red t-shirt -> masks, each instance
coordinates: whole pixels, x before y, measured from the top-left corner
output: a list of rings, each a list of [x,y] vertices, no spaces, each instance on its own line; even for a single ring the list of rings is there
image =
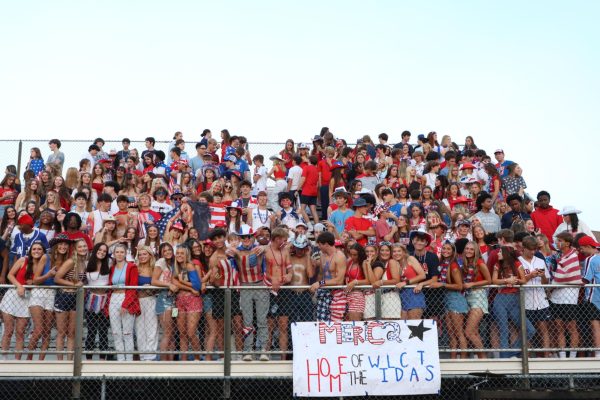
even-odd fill
[[[372,223],[371,221],[361,217],[360,218],[353,216],[346,220],[345,225],[345,230],[365,231],[372,227]],[[357,240],[358,243],[364,246],[366,245],[368,241],[366,236],[361,237],[363,238]]]
[[[318,162],[318,169],[321,174],[321,185],[328,186],[331,179],[331,168],[326,159],[324,159]]]
[[[302,177],[305,177],[305,181],[302,188],[302,195],[309,196],[317,196],[318,172],[317,167],[313,165],[308,165],[303,168]]]

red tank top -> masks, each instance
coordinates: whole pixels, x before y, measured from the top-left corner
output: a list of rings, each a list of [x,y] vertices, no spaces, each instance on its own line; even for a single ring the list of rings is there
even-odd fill
[[[104,187],[104,184],[102,183],[92,183],[91,185],[93,189],[97,192],[98,196],[103,193],[102,192]]]
[[[350,259],[349,258],[347,262],[346,277],[346,283],[348,283],[355,280],[364,280],[365,278],[361,266],[356,263],[355,263]]]
[[[280,167],[276,167],[274,168],[274,172],[273,174],[276,180],[286,179],[285,178],[285,173]]]
[[[22,266],[17,272],[15,277],[17,281],[18,282],[22,285],[25,285],[26,283],[26,272],[28,260],[26,257],[25,260]]]

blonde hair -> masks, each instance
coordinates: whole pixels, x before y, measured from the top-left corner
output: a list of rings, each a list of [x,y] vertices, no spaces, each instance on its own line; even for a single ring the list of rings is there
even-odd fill
[[[143,268],[150,267],[152,270],[156,262],[156,258],[155,257],[154,252],[150,246],[144,245],[140,246],[137,250],[137,257],[136,261],[140,272]],[[139,260],[139,255],[141,251],[146,251],[149,255],[150,257],[147,265],[143,265]]]
[[[64,184],[68,189],[72,191],[74,189],[78,186],[79,182],[79,173],[78,169],[74,167],[71,167],[67,169],[66,174],[66,178]]]

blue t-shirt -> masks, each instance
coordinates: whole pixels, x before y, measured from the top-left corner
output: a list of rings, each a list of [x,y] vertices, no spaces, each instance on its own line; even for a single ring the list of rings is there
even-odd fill
[[[343,212],[338,209],[333,211],[329,218],[329,220],[335,227],[338,233],[342,233],[345,228],[345,223],[347,219],[351,217],[355,213],[351,209],[347,209],[347,210]]]
[[[400,217],[403,205],[399,203],[397,203],[389,207],[389,212],[393,213],[396,217]]]
[[[236,163],[236,167],[240,172],[242,175],[242,180],[246,172],[250,171],[248,164],[246,161],[240,158],[241,159],[238,159]]]
[[[600,283],[600,255],[596,254],[589,257],[585,262],[585,271],[584,279],[592,284],[596,284]],[[586,299],[600,309],[600,287],[586,287],[585,292]]]

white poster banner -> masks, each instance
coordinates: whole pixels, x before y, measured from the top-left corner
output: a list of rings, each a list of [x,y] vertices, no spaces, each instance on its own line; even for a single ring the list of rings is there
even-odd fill
[[[302,322],[292,324],[293,348],[293,383],[295,396],[318,397],[351,396],[435,394],[439,392],[441,383],[437,328],[434,320],[415,320],[399,321],[355,321],[331,323],[321,322]]]

